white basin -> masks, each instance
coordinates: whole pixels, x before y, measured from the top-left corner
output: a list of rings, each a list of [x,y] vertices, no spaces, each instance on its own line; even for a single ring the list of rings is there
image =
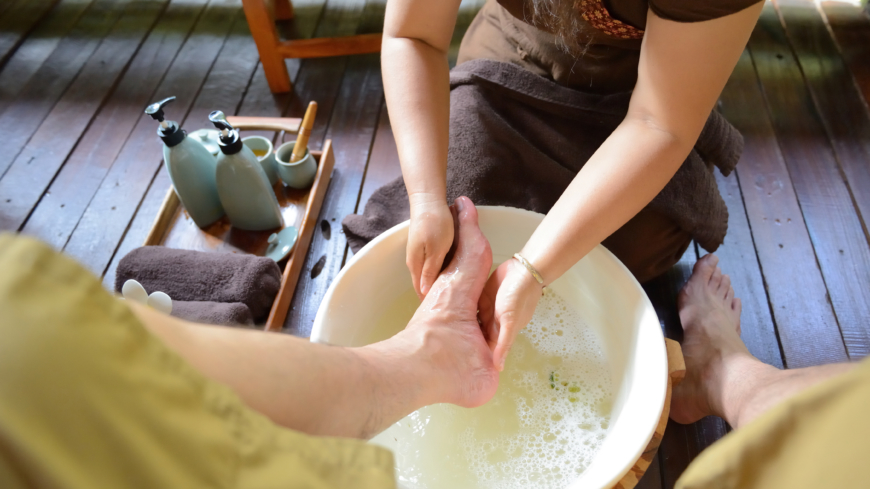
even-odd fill
[[[638,460],[651,438],[661,415],[666,395],[668,366],[664,339],[657,316],[644,291],[622,263],[602,246],[598,246],[552,285],[552,289],[579,310],[587,324],[598,332],[610,363],[614,393],[613,407],[609,430],[597,456],[584,472],[568,488],[605,488],[615,485]],[[371,242],[353,257],[332,283],[318,311],[311,334],[312,341],[344,346],[362,346],[368,331],[388,306],[410,287],[411,281],[405,262],[408,221],[392,228]],[[520,250],[544,217],[540,214],[514,208],[479,206],[479,225],[492,246],[494,263],[501,263]]]

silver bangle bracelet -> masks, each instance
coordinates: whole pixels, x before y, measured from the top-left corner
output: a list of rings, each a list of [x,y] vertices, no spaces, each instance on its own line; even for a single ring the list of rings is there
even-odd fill
[[[535,269],[533,265],[520,254],[516,253],[512,256],[523,265],[530,273],[539,284],[543,285],[544,281],[540,273]]]

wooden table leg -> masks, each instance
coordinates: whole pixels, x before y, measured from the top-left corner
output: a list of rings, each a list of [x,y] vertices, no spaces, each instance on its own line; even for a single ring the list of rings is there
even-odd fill
[[[277,48],[280,42],[272,14],[266,4],[265,0],[242,0],[244,10],[249,27],[257,47],[264,72],[270,88],[273,93],[281,93],[290,91],[291,83],[283,55],[279,53]],[[289,6],[289,0],[276,0],[276,10],[280,11],[278,5],[284,2]],[[292,8],[289,13],[292,17]]]

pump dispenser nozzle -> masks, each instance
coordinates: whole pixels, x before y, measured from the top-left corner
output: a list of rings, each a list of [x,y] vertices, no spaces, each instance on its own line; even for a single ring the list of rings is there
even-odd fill
[[[169,103],[176,100],[176,96],[172,96],[158,102],[153,103],[146,107],[145,113],[150,116],[155,120],[161,123],[161,127],[166,128],[168,127],[164,117],[163,107]]]
[[[146,106],[145,113],[161,124],[158,130],[158,135],[169,148],[175,146],[185,139],[185,133],[178,126],[178,124],[172,121],[166,121],[164,116],[163,107],[177,98],[173,96]]]
[[[222,152],[228,155],[237,153],[242,150],[243,145],[238,132],[226,119],[225,114],[219,110],[215,110],[209,114],[209,119],[214,125],[221,132],[219,145]]]

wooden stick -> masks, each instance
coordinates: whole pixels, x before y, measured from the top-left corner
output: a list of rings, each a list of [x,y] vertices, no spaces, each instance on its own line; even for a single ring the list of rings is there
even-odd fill
[[[284,132],[294,133],[298,132],[300,127],[300,118],[260,117],[229,116],[225,119],[235,128],[241,130],[286,131]]]
[[[180,205],[180,200],[175,192],[174,187],[170,186],[149,232],[143,244],[145,246],[159,245]]]
[[[326,140],[322,152],[319,157],[318,170],[313,186],[311,187],[305,212],[300,228],[297,242],[284,269],[281,287],[273,304],[265,326],[266,331],[281,331],[283,327],[294,292],[315,231],[326,192],[330,183],[335,161],[331,140]],[[312,152],[316,158],[318,152]]]
[[[302,123],[298,131],[297,140],[292,152],[290,162],[295,162],[303,158],[306,152],[308,142],[313,125],[317,110],[317,104],[315,101],[311,101],[308,106],[303,118]]]

